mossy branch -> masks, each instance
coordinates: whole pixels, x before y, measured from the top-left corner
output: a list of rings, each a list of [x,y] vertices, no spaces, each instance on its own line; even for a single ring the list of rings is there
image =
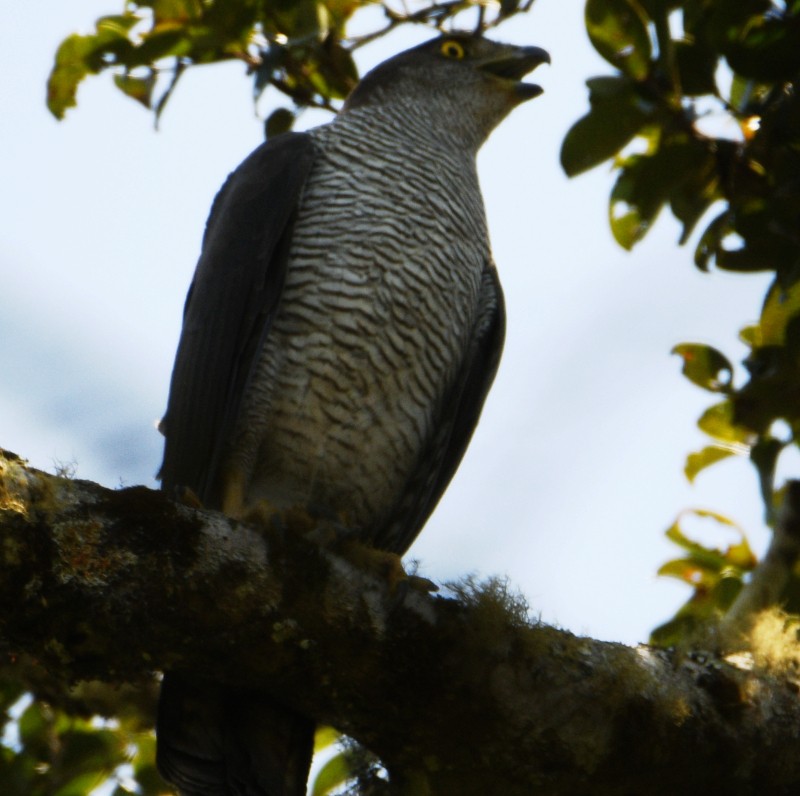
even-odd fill
[[[112,491],[87,482],[56,477],[29,468],[17,456],[0,455],[0,601],[0,641],[5,652],[37,660],[65,688],[79,680],[148,684],[155,670],[169,668],[279,697],[291,706],[349,734],[377,753],[407,793],[602,794],[789,793],[800,787],[800,701],[787,673],[733,665],[709,654],[683,655],[586,639],[527,620],[501,584],[463,588],[449,598],[395,586],[340,554],[287,530],[262,534],[213,512],[190,509],[142,487]]]

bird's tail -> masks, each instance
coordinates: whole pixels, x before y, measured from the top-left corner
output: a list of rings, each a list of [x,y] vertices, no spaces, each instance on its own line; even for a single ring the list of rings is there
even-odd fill
[[[192,681],[174,673],[165,675],[162,683],[157,720],[157,763],[161,774],[180,791],[181,796],[304,796],[313,748],[314,722],[253,692],[236,691],[209,683]]]

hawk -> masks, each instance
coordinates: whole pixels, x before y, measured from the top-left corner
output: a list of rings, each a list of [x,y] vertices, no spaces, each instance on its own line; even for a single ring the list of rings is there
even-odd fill
[[[468,445],[499,363],[505,327],[503,298],[491,251],[475,160],[480,145],[511,110],[543,90],[521,78],[550,58],[543,49],[500,44],[472,34],[447,34],[391,58],[364,76],[333,121],[303,133],[287,133],[260,146],[231,174],[214,201],[187,301],[164,422],[165,450],[160,475],[163,489],[190,488],[206,506],[243,519],[296,508],[336,517],[363,543],[401,556],[411,545],[450,481]],[[186,795],[233,794],[292,796],[305,792],[314,722],[283,707],[175,672],[165,675],[158,721],[158,759],[162,773]]]

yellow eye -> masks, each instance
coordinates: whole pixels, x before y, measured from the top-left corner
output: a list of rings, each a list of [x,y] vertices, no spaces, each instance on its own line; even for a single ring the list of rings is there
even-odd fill
[[[454,40],[448,40],[443,42],[440,49],[441,54],[448,58],[457,59],[455,60],[463,59],[465,54],[464,47],[458,42]]]

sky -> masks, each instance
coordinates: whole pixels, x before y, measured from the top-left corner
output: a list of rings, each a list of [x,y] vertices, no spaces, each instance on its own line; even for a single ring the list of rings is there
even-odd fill
[[[670,349],[680,341],[712,343],[738,362],[747,352],[737,340],[738,328],[756,319],[767,279],[762,275],[700,274],[691,263],[692,246],[677,248],[678,226],[665,212],[646,240],[630,254],[617,247],[607,226],[607,200],[614,180],[609,163],[571,181],[562,173],[557,158],[564,133],[587,110],[586,78],[610,72],[585,38],[580,0],[537,0],[533,11],[501,27],[494,38],[547,48],[554,62],[535,73],[546,94],[516,109],[484,146],[478,160],[493,246],[507,301],[508,333],[501,369],[468,453],[449,489],[410,553],[428,577],[440,583],[466,574],[506,577],[529,601],[533,615],[577,633],[629,643],[645,641],[651,629],[670,617],[689,594],[688,586],[655,576],[660,564],[679,553],[662,535],[681,509],[700,506],[726,513],[745,527],[757,551],[766,545],[755,478],[747,461],[724,461],[688,484],[683,474],[685,455],[707,443],[694,421],[715,398],[686,382]],[[110,74],[87,79],[65,121],[57,122],[45,108],[45,83],[58,43],[71,32],[90,32],[97,17],[121,11],[123,0],[40,0],[24,3],[2,0],[4,22],[0,52],[0,328],[0,444],[45,470],[71,465],[79,476],[113,487],[143,484],[154,487],[162,443],[154,424],[163,412],[184,301],[211,201],[228,173],[262,140],[263,128],[250,100],[250,82],[239,63],[188,70],[155,131],[151,114],[113,88]],[[356,54],[361,71],[430,36],[421,27],[372,44]],[[263,119],[281,98],[269,93],[258,108]],[[299,129],[326,121],[324,115],[306,114]],[[702,530],[705,539],[723,545],[734,539]]]

